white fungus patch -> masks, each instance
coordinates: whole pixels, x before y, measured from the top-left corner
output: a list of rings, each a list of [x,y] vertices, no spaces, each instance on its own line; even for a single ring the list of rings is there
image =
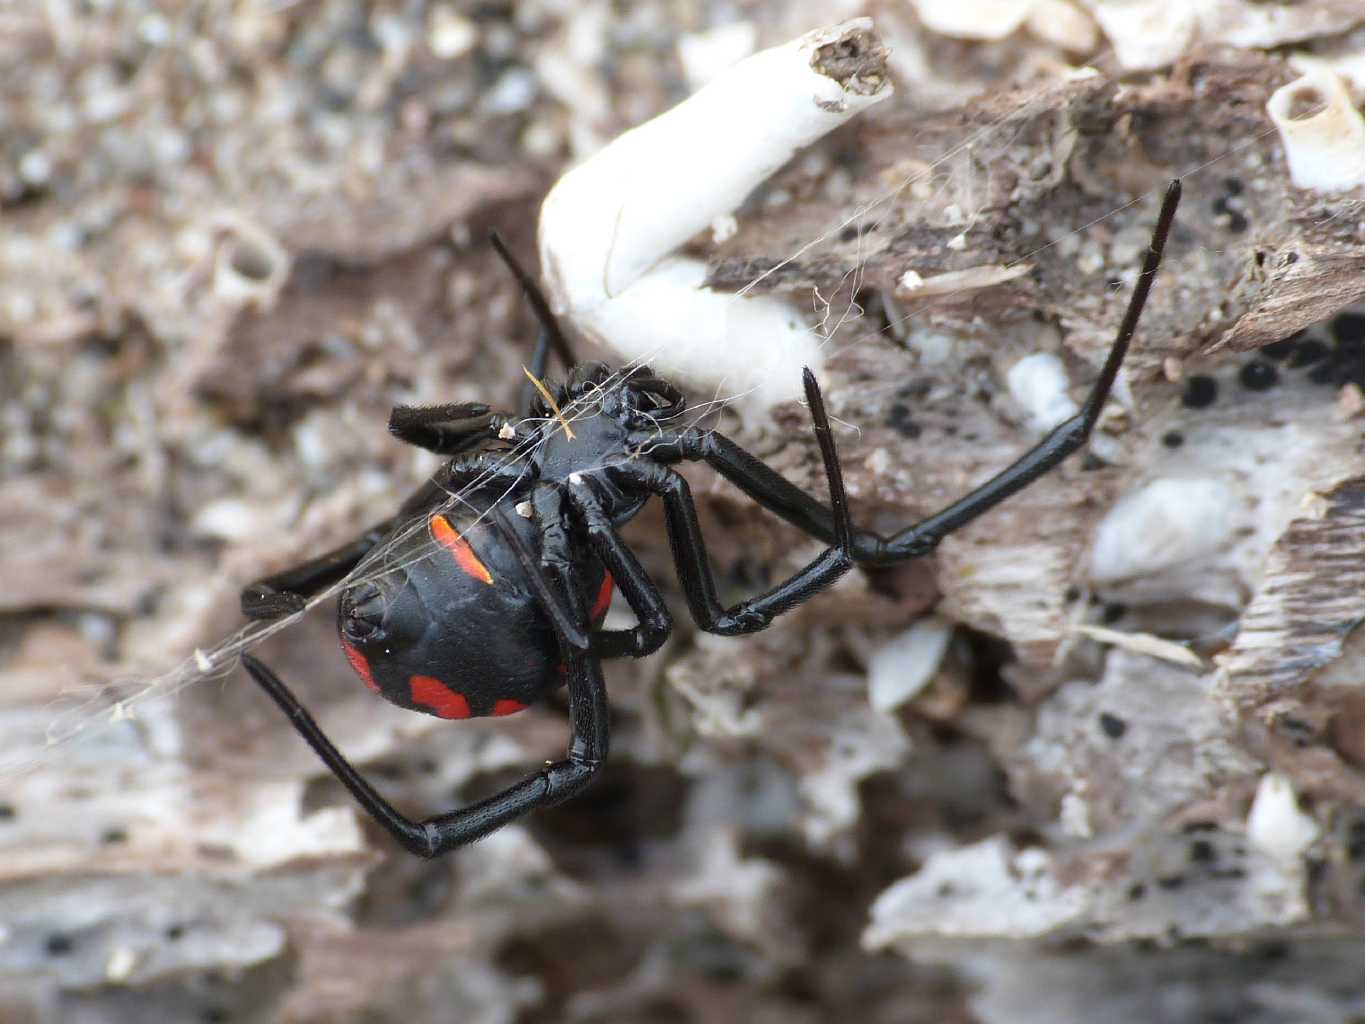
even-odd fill
[[[127,946],[121,945],[114,948],[107,959],[105,967],[105,979],[112,984],[121,984],[127,982],[131,977],[138,961],[138,955],[133,949]]]
[[[762,943],[770,929],[783,873],[773,862],[757,857],[743,857],[735,830],[723,828],[712,832],[702,847],[700,861],[693,874],[681,878],[671,886],[670,899],[683,907],[703,907],[722,922],[728,933],[757,944]]]
[[[675,257],[664,260],[622,294],[578,318],[581,324],[591,321],[591,333],[625,358],[645,360],[662,377],[686,382],[701,390],[736,396],[761,408],[799,396],[802,366],[820,371],[823,362],[818,336],[808,328],[802,316],[785,301],[768,295],[742,298],[703,288],[707,266],[699,260]]]
[[[552,908],[556,903],[579,902],[585,897],[581,886],[557,873],[547,852],[522,825],[512,824],[492,832],[477,844],[460,851],[459,861],[462,895],[468,906],[483,909],[507,905],[520,906],[531,900]]]
[[[885,448],[876,448],[865,458],[864,463],[868,470],[882,478],[892,471],[895,464],[891,455]]]
[[[1098,28],[1092,19],[1083,11],[1065,0],[1039,0],[1033,5],[1026,22],[1027,30],[1036,37],[1064,49],[1077,53],[1088,53],[1095,47],[1098,35]]]
[[[211,841],[231,850],[240,863],[259,869],[269,869],[292,861],[354,854],[364,849],[365,839],[354,808],[330,807],[310,812],[304,812],[305,779],[290,779],[285,781],[266,783],[251,791],[249,805],[242,807],[242,818],[232,822],[201,822],[201,842]]]
[[[428,19],[427,43],[434,56],[444,60],[452,60],[471,52],[479,42],[479,29],[473,22],[463,16],[451,6],[442,4],[431,9]]]
[[[1238,499],[1227,482],[1212,478],[1166,478],[1156,480],[1119,500],[1099,525],[1089,561],[1089,578],[1096,583],[1112,583],[1149,575],[1192,561],[1210,558],[1229,538],[1238,508]]]
[[[878,950],[927,937],[952,938],[1028,939],[1045,935],[1077,919],[1086,908],[1087,898],[1079,888],[1068,890],[1056,881],[1047,852],[1037,848],[1016,852],[1005,836],[995,836],[974,844],[932,855],[918,872],[893,884],[874,901],[861,942],[865,949]]]
[[[1358,5],[1350,3],[1269,3],[1262,0],[1195,0],[1180,3],[1169,0],[1082,0],[1110,42],[1120,65],[1126,70],[1151,70],[1169,65],[1196,43],[1267,49],[1344,30],[1359,21]]]
[[[738,232],[738,220],[733,214],[723,214],[714,218],[711,224],[712,243],[721,244],[733,237]]]
[[[907,270],[898,278],[897,285],[899,289],[908,292],[913,292],[924,286],[924,280],[920,274],[912,269]]]
[[[1073,416],[1079,411],[1079,407],[1068,393],[1069,379],[1062,359],[1050,353],[1037,353],[1019,360],[1008,371],[1007,380],[1012,396],[1023,408],[1032,427],[1040,433],[1051,429]]]
[[[911,749],[910,741],[895,718],[869,710],[852,712],[833,724],[828,746],[819,769],[803,775],[800,781],[800,791],[806,810],[802,824],[806,840],[816,847],[826,846],[857,823],[861,811],[860,784],[869,775],[900,766]]]
[[[1247,835],[1252,844],[1281,864],[1295,864],[1307,849],[1320,837],[1321,829],[1315,819],[1300,809],[1292,784],[1288,778],[1276,772],[1267,772],[1260,780],[1247,820]]]
[[[293,512],[292,502],[269,504],[234,498],[222,498],[202,504],[192,517],[193,529],[200,535],[236,542],[243,542],[286,527]]]

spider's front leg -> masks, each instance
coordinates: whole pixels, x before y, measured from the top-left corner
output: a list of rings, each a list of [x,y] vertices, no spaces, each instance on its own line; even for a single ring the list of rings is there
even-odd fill
[[[606,470],[621,487],[659,495],[664,502],[667,527],[679,575],[693,618],[702,629],[722,635],[741,635],[765,629],[775,617],[803,603],[844,575],[853,565],[853,536],[839,462],[823,401],[813,374],[807,368],[802,376],[824,465],[830,496],[833,545],[797,573],[762,594],[727,608],[720,603],[690,488],[684,478],[667,467],[646,460],[614,464]]]
[[[618,535],[603,505],[593,492],[589,476],[583,475],[565,491],[547,488],[536,494],[535,503],[537,519],[543,522],[551,519],[564,520],[566,504],[574,513],[593,550],[604,565],[638,620],[638,626],[623,630],[596,630],[591,637],[591,651],[599,657],[644,657],[659,649],[672,631],[673,621],[662,596],[634,554]]]
[[[510,419],[482,403],[460,403],[434,406],[396,406],[391,411],[388,427],[390,433],[403,442],[444,456],[455,457],[501,433],[510,425]]]
[[[931,553],[943,538],[992,509],[1054,468],[1088,440],[1116,379],[1154,281],[1182,192],[1178,178],[1169,185],[1136,286],[1112,346],[1097,379],[1078,414],[1056,427],[1012,464],[964,496],[925,519],[886,537],[864,528],[853,531],[854,561],[863,566],[886,566]],[[631,436],[631,444],[659,462],[704,461],[757,502],[811,536],[833,543],[836,537],[836,515],[817,499],[805,493],[736,443],[715,432],[692,429],[674,433],[641,431]]]

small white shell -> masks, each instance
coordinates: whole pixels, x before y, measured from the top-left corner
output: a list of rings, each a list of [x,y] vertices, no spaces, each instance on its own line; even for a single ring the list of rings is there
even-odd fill
[[[1353,188],[1365,183],[1365,123],[1337,74],[1324,67],[1308,69],[1304,76],[1276,90],[1267,102],[1267,112],[1280,133],[1292,181],[1296,187],[1327,192]]]
[[[868,667],[869,702],[876,711],[889,712],[915,697],[937,674],[952,635],[952,624],[943,619],[933,615],[923,618],[876,650],[871,656]]]
[[[220,238],[214,257],[213,292],[227,306],[251,306],[259,310],[271,309],[288,278],[292,263],[290,253],[279,240],[261,225],[235,212],[225,212],[216,216],[210,223],[210,230]]]

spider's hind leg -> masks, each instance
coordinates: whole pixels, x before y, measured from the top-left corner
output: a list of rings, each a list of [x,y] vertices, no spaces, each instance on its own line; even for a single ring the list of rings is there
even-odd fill
[[[483,455],[468,455],[451,461],[443,470],[412,494],[394,515],[367,529],[359,538],[295,567],[255,581],[244,588],[241,598],[242,613],[249,619],[275,619],[301,611],[310,599],[345,579],[375,547],[384,541],[398,527],[444,506],[453,494],[470,485],[503,489],[509,494],[521,484],[525,465],[518,461]]]
[[[618,588],[639,622],[633,628],[617,630],[598,629],[591,635],[591,651],[599,657],[644,657],[660,648],[672,630],[672,618],[658,589],[632,551],[619,536],[603,505],[592,492],[590,478],[584,477],[564,494],[553,490],[545,490],[537,503],[537,514],[545,518],[563,515],[564,502],[572,509],[591,546],[609,573],[608,581]]]
[[[243,615],[250,620],[274,620],[302,611],[310,599],[345,578],[360,562],[392,529],[394,520],[390,519],[373,526],[357,539],[292,568],[255,581],[245,587],[240,598]]]
[[[537,807],[555,804],[581,791],[591,780],[607,749],[607,712],[605,688],[598,660],[586,655],[571,658],[568,668],[573,738],[567,759],[549,764],[505,790],[476,804],[421,820],[410,819],[390,804],[357,770],[333,744],[301,702],[273,671],[250,655],[242,655],[243,666],[285,714],[293,726],[371,818],[381,825],[409,852],[425,858],[436,857],[482,837]]]
[[[530,566],[538,574],[550,621],[573,623],[579,642],[557,633],[569,691],[571,739],[566,758],[549,764],[501,792],[472,805],[420,820],[412,820],[393,807],[356,769],[334,745],[285,683],[261,662],[245,654],[242,665],[285,714],[295,728],[364,810],[410,852],[422,857],[435,857],[478,839],[538,807],[555,804],[578,793],[592,781],[609,748],[609,708],[599,659],[587,650],[587,614],[571,560],[558,565],[558,573],[543,573],[539,565]]]

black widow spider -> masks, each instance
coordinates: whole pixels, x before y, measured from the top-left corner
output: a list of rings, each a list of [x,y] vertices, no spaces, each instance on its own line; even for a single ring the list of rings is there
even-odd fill
[[[926,555],[945,537],[1051,470],[1088,438],[1119,370],[1157,270],[1181,191],[1178,179],[1168,189],[1134,293],[1105,364],[1083,407],[1008,468],[926,520],[886,537],[851,525],[829,420],[814,375],[804,370],[804,387],[827,477],[829,508],[720,434],[694,428],[671,431],[662,426],[684,413],[685,399],[643,366],[616,372],[599,363],[576,364],[539,289],[495,237],[492,242],[521,284],[541,326],[530,377],[543,379],[551,346],[570,370],[565,385],[525,390],[520,414],[512,417],[479,404],[394,408],[389,429],[403,441],[452,458],[391,517],[341,548],[245,588],[242,611],[251,619],[274,618],[301,610],[308,599],[356,572],[359,580],[341,592],[338,611],[342,648],[367,686],[401,706],[447,718],[511,714],[567,682],[572,736],[567,758],[472,806],[413,822],[396,810],[345,760],[282,681],[255,657],[243,656],[245,667],[365,810],[413,854],[432,858],[479,838],[534,808],[560,802],[585,788],[608,752],[608,707],[599,659],[650,654],[662,644],[673,624],[660,592],[616,532],[654,495],[664,502],[669,539],[690,613],[701,629],[726,636],[757,632],[844,575],[853,565],[883,566]],[[669,466],[684,460],[704,461],[763,506],[830,547],[797,573],[764,593],[727,608],[720,604],[688,483]],[[639,622],[628,630],[601,629],[614,580]]]

